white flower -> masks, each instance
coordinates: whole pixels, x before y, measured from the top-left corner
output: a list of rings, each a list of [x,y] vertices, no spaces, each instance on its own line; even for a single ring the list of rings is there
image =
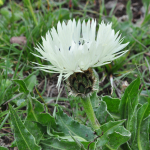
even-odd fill
[[[74,19],[73,21],[69,20],[67,24],[63,20],[62,25],[59,21],[57,25],[57,30],[53,27],[50,32],[48,31],[46,35],[46,39],[42,38],[44,46],[40,45],[35,48],[42,56],[37,55],[33,54],[34,55],[50,62],[52,65],[44,65],[38,64],[40,69],[47,72],[52,73],[60,73],[58,80],[57,86],[60,87],[62,76],[66,79],[75,72],[82,72],[92,67],[102,66],[102,65],[110,63],[112,60],[116,59],[128,51],[120,51],[128,45],[128,43],[124,44],[121,44],[123,40],[119,34],[119,30],[115,35],[115,30],[111,29],[112,23],[105,24],[102,20],[102,22],[99,26],[99,30],[96,36],[96,21],[94,20],[90,21],[89,19],[86,24],[84,20],[81,25],[80,19],[77,23]]]

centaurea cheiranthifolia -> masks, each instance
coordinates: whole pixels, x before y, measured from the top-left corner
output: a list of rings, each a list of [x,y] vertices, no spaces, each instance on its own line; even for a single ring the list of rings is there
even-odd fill
[[[46,38],[42,38],[43,44],[39,45],[35,48],[41,55],[34,54],[34,55],[43,59],[50,62],[50,65],[44,65],[38,64],[39,66],[35,67],[50,73],[59,73],[57,85],[59,89],[61,83],[62,77],[67,80],[67,84],[69,88],[71,94],[75,95],[80,95],[83,97],[89,94],[95,90],[96,81],[96,77],[93,76],[94,72],[91,68],[104,65],[109,63],[114,60],[126,53],[128,51],[120,51],[128,45],[128,43],[124,44],[121,44],[123,40],[119,34],[119,30],[117,33],[111,28],[112,24],[110,23],[105,24],[103,21],[99,25],[99,29],[96,35],[96,21],[93,19],[87,22],[83,21],[82,24],[80,20],[78,22],[70,20],[66,23],[63,20],[62,25],[59,21],[57,25],[57,31],[54,27],[46,33]]]

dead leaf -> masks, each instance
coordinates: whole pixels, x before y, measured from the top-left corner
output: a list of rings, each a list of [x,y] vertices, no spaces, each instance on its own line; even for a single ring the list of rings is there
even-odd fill
[[[146,55],[150,57],[150,52],[146,53],[143,53]]]
[[[127,81],[123,81],[123,82],[121,86],[121,91],[125,91],[125,90],[129,85]]]

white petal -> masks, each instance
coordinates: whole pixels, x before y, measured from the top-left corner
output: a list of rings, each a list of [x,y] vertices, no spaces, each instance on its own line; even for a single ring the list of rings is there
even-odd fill
[[[109,63],[115,59],[123,55],[128,51],[120,51],[130,43],[121,44],[124,38],[121,39],[121,33],[119,36],[119,30],[116,34],[113,29],[111,29],[113,23],[109,23],[105,24],[103,20],[99,26],[99,29],[96,38],[96,20],[92,19],[91,21],[85,22],[84,19],[81,25],[80,19],[76,24],[75,18],[73,21],[69,20],[66,24],[63,20],[62,24],[58,21],[57,28],[57,32],[54,27],[46,33],[46,38],[42,38],[43,43],[41,46],[39,43],[35,49],[42,55],[34,54],[35,56],[50,62],[52,65],[43,65],[36,63],[39,67],[35,67],[44,71],[52,73],[60,73],[58,80],[57,87],[60,87],[62,76],[66,79],[75,72],[82,72],[90,67],[95,67],[104,65]]]

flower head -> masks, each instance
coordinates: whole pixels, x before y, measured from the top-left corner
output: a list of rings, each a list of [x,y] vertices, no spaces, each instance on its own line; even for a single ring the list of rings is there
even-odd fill
[[[43,42],[43,45],[39,45],[35,48],[42,56],[34,54],[36,56],[49,61],[52,65],[44,65],[38,64],[40,69],[47,72],[52,73],[60,73],[58,80],[57,86],[60,87],[62,76],[66,79],[74,73],[83,72],[92,67],[103,66],[101,65],[107,64],[121,56],[128,51],[120,51],[128,45],[128,43],[124,44],[121,44],[123,40],[119,34],[119,30],[117,33],[111,28],[112,24],[110,23],[106,24],[102,21],[99,25],[99,29],[96,36],[96,21],[94,20],[90,21],[89,19],[86,24],[84,20],[81,24],[80,20],[76,23],[75,19],[74,21],[69,20],[67,24],[63,21],[62,24],[59,21],[57,25],[57,30],[53,27],[46,35],[46,39],[42,38]]]

